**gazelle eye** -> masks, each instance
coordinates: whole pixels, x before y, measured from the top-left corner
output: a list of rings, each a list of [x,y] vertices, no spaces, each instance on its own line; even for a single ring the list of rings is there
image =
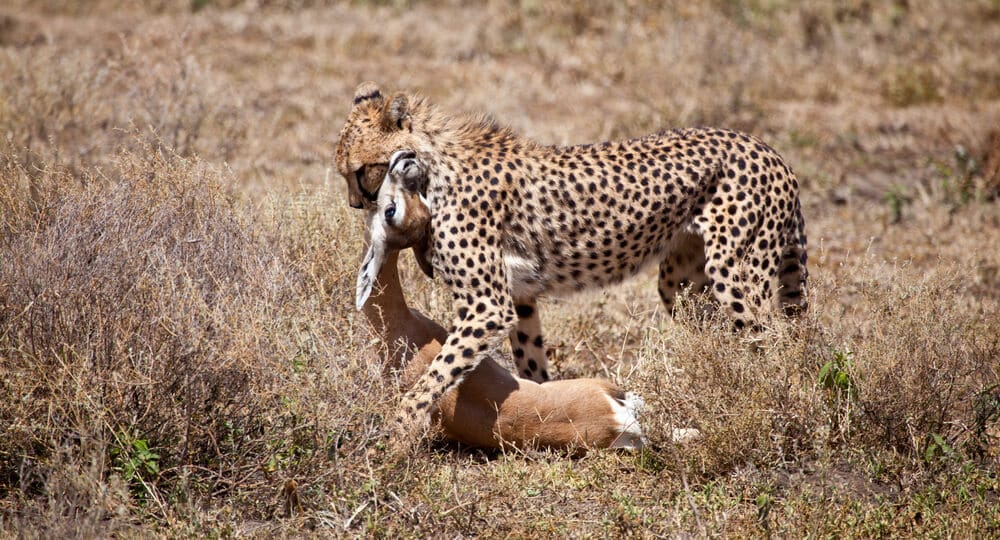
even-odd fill
[[[387,220],[393,218],[396,212],[396,205],[394,202],[388,204],[384,211],[384,215]]]

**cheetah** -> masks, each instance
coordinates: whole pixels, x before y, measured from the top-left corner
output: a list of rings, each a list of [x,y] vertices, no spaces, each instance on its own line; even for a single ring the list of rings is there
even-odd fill
[[[622,141],[562,147],[542,145],[522,137],[486,116],[450,116],[421,97],[400,92],[387,99],[375,83],[360,84],[334,152],[336,165],[348,184],[349,205],[357,209],[374,205],[391,156],[398,150],[411,150],[426,168],[426,203],[431,214],[426,251],[420,254],[451,289],[457,314],[445,345],[423,376],[401,400],[394,427],[406,441],[428,424],[431,407],[470,371],[505,332],[509,334],[517,370],[527,378],[544,382],[549,376],[536,299],[543,294],[558,295],[615,284],[653,263],[659,263],[658,293],[669,312],[679,291],[687,287],[708,290],[737,329],[759,324],[778,304],[790,316],[806,310],[806,241],[796,176],[773,149],[751,135],[720,128],[677,129]]]
[[[560,380],[541,384],[516,377],[488,356],[455,389],[442,397],[433,415],[447,437],[473,446],[501,448],[511,445],[517,448],[539,447],[582,450],[589,447],[631,449],[642,448],[646,443],[637,417],[643,406],[643,398],[603,379],[585,378]],[[397,271],[397,252],[408,247],[420,247],[431,219],[426,202],[419,192],[426,175],[411,153],[399,151],[390,158],[389,172],[380,189],[376,207],[366,216],[368,244],[359,273],[357,285],[357,305],[390,347],[390,360],[387,365],[401,368],[403,385],[417,380],[439,351],[447,336],[445,329],[407,305]],[[701,433],[691,428],[675,428],[671,436],[675,442],[683,443],[697,438]]]

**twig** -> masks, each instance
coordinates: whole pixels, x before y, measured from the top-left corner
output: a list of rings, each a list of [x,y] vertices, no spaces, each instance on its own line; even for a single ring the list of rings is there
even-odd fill
[[[446,516],[454,511],[471,505],[476,503],[476,501],[468,501],[457,505],[447,510],[440,514],[440,518]]]
[[[672,446],[670,452],[674,459],[680,473],[685,496],[692,511],[694,519],[702,537],[708,537],[707,531],[701,519],[687,480],[685,470],[676,452],[676,446]]]
[[[344,529],[348,531],[350,527],[355,518],[363,511],[365,510],[371,501],[370,500],[363,503],[354,513],[351,517],[346,520],[344,524]]]

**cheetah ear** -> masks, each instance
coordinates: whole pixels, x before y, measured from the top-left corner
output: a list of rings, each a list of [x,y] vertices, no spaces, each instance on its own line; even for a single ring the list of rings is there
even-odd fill
[[[353,98],[353,105],[356,106],[364,102],[371,100],[378,102],[384,102],[384,98],[377,84],[371,81],[361,83],[356,89]]]
[[[386,258],[386,233],[383,222],[378,218],[379,214],[374,213],[370,225],[370,244],[360,267],[356,288],[356,306],[359,311],[363,308],[370,296],[376,279],[381,270]]]
[[[404,94],[400,93],[394,96],[391,101],[387,102],[384,106],[382,118],[383,127],[386,131],[403,130],[409,130],[411,126],[411,118],[408,98]]]

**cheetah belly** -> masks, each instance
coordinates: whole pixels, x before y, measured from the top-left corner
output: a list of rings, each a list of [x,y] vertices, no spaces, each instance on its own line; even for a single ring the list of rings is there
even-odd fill
[[[608,257],[588,258],[586,253],[565,252],[558,255],[566,260],[581,260],[593,262],[594,268],[589,269],[583,264],[576,266],[571,264],[560,267],[540,264],[537,259],[510,254],[503,255],[513,299],[535,298],[544,294],[562,296],[589,289],[609,286],[623,281],[637,274],[649,265],[659,263],[668,249],[667,243],[661,241],[647,247],[629,257],[624,257],[619,253],[613,253]]]

